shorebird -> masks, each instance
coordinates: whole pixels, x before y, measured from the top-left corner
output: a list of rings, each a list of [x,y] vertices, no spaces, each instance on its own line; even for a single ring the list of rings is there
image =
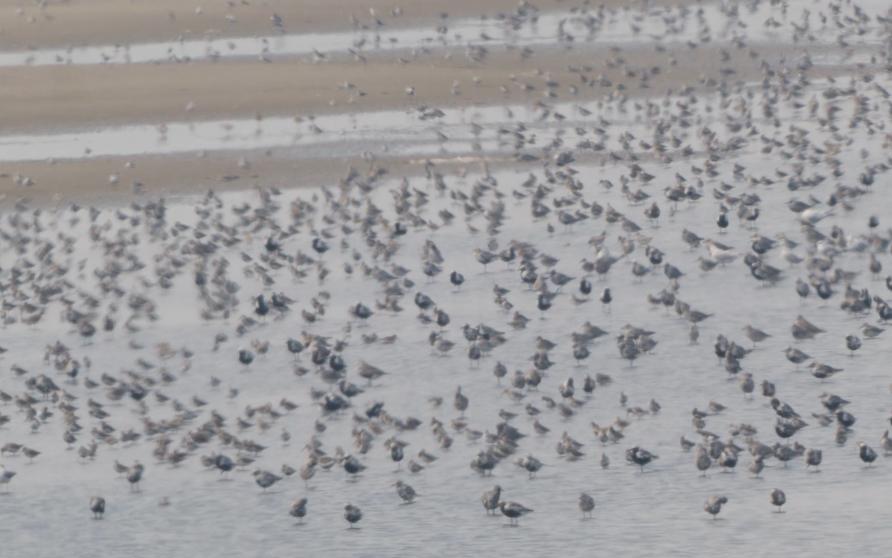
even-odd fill
[[[308,499],[305,497],[297,499],[293,502],[289,510],[289,514],[293,517],[298,518],[298,523],[302,523],[304,518],[307,513],[307,507]]]
[[[778,508],[776,513],[783,513],[782,507],[786,502],[786,498],[785,494],[782,490],[778,489],[774,489],[770,495],[770,500],[772,504]]]
[[[216,456],[215,455],[213,464],[215,468],[219,470],[222,475],[234,469],[235,465],[231,458],[223,454],[220,454]]]
[[[499,503],[499,509],[501,510],[502,514],[509,518],[509,524],[518,525],[519,518],[534,511],[516,502],[507,502],[503,501]]]
[[[354,476],[359,474],[365,470],[366,466],[361,463],[354,455],[349,455],[344,458],[343,464],[343,468],[349,475]]]
[[[282,478],[268,471],[258,469],[253,472],[253,474],[256,484],[262,488],[264,492]]]
[[[579,508],[582,514],[584,520],[587,516],[591,517],[592,512],[595,507],[595,501],[589,494],[582,492],[579,497]]]
[[[712,460],[710,457],[708,452],[703,445],[697,447],[697,450],[695,454],[695,464],[697,469],[701,472],[701,476],[706,476],[706,471],[712,466]]]
[[[847,349],[851,352],[849,356],[854,356],[855,351],[861,348],[862,344],[861,339],[854,335],[848,335],[845,339]]]
[[[748,471],[753,474],[754,478],[759,478],[761,473],[764,468],[764,462],[761,456],[753,460],[748,467]]]
[[[870,446],[863,442],[858,442],[859,454],[861,460],[865,463],[867,467],[871,467],[873,463],[877,458],[877,454]]]
[[[656,459],[658,459],[658,456],[653,454],[646,450],[637,446],[626,450],[626,457],[627,461],[639,466],[642,473],[644,470],[644,466]]]
[[[798,340],[811,339],[817,335],[826,331],[816,326],[800,315],[796,319],[791,327],[791,332],[794,338]]]
[[[788,347],[785,351],[785,355],[788,360],[798,366],[800,364],[810,359],[811,356],[799,350],[792,347]]]
[[[100,496],[95,496],[90,499],[89,506],[90,510],[93,515],[93,519],[101,519],[103,518],[106,506],[106,502],[104,498]]]
[[[817,472],[820,470],[818,468],[822,461],[822,450],[818,449],[809,449],[805,452],[806,466],[809,467],[815,467],[814,471]]]
[[[498,510],[501,493],[501,487],[496,484],[493,488],[483,493],[481,501],[485,510],[488,515],[494,514],[497,508]]]
[[[753,346],[762,341],[771,337],[772,336],[763,331],[748,325],[743,328],[746,336],[749,340],[753,342]]]
[[[401,462],[404,457],[404,451],[403,449],[407,443],[394,439],[390,442],[390,454],[391,460],[397,463],[397,470],[400,470]]]
[[[469,401],[466,396],[462,394],[460,385],[456,390],[453,401],[454,407],[460,414],[460,416],[464,416],[464,412],[468,409]]]
[[[885,430],[881,438],[880,445],[881,449],[882,448],[884,455],[892,455],[892,439],[889,435],[889,430]]]
[[[362,512],[359,507],[355,506],[351,504],[347,504],[344,509],[344,516],[345,520],[349,523],[349,529],[353,529],[357,523],[361,520],[363,516]]]
[[[144,467],[140,462],[135,462],[135,464],[128,469],[127,473],[126,478],[132,490],[139,491],[139,484],[142,478],[144,471]]]
[[[8,492],[8,485],[12,478],[16,476],[16,472],[6,469],[5,466],[0,466],[0,484],[4,485],[4,490]]]
[[[728,498],[724,496],[717,496],[713,495],[708,498],[704,506],[704,510],[712,516],[713,520],[717,519],[717,515],[721,512],[722,506],[728,502]]]
[[[516,460],[516,464],[527,471],[529,475],[529,479],[533,479],[536,473],[543,467],[543,463],[532,455],[527,456]]]
[[[394,485],[396,488],[398,496],[402,499],[405,504],[409,504],[413,503],[416,496],[417,495],[413,487],[407,484],[402,481],[397,481]]]

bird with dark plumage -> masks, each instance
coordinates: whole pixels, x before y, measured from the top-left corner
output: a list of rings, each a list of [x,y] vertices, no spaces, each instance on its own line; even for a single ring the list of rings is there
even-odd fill
[[[106,502],[104,498],[100,496],[95,496],[90,499],[89,506],[90,510],[93,515],[93,519],[102,519],[106,508]]]
[[[12,478],[16,476],[16,472],[6,469],[5,466],[0,466],[0,485],[4,485],[4,490],[8,490],[8,485]]]
[[[344,509],[344,516],[345,520],[349,523],[349,529],[354,529],[356,524],[361,520],[363,516],[362,512],[359,507],[355,506],[351,504],[347,504]]]
[[[273,485],[282,478],[268,471],[262,470],[255,470],[253,474],[256,484],[261,487],[264,491]]]
[[[238,351],[238,360],[245,366],[249,365],[253,362],[254,358],[254,354],[249,350],[243,349]]]
[[[507,502],[503,501],[499,503],[499,508],[504,516],[509,517],[509,524],[517,526],[519,518],[534,511],[516,502]]]
[[[128,470],[126,478],[130,485],[132,490],[139,491],[139,483],[142,478],[144,470],[144,466],[139,462],[135,462],[135,464],[131,467]]]
[[[361,463],[355,456],[349,455],[345,457],[343,463],[343,467],[346,472],[351,475],[357,475],[366,469],[366,466]]]
[[[582,513],[583,519],[587,517],[591,517],[592,512],[595,507],[595,502],[592,496],[584,492],[579,495],[579,508]]]
[[[600,302],[604,305],[605,310],[609,311],[610,305],[613,299],[612,294],[610,288],[605,288],[602,292],[599,298]]]
[[[626,451],[626,460],[639,466],[642,473],[645,466],[654,460],[658,459],[658,456],[642,448],[636,446]]]
[[[529,478],[533,479],[536,473],[543,467],[543,463],[532,455],[528,455],[528,456],[521,458],[516,461],[516,465],[524,469],[528,472]]]
[[[862,344],[860,338],[854,335],[848,335],[845,339],[847,348],[850,352],[850,356],[854,356],[855,351],[861,348]]]
[[[402,481],[397,481],[394,485],[396,488],[398,496],[402,499],[404,504],[409,504],[414,503],[414,500],[417,495],[413,487],[407,484]]]
[[[786,498],[785,494],[782,490],[778,489],[774,489],[770,495],[770,500],[772,504],[778,508],[776,513],[783,513],[782,507],[786,502]]]
[[[399,443],[395,443],[391,445],[390,451],[390,455],[392,460],[397,463],[397,469],[399,470],[402,460],[404,456],[403,445]]]
[[[308,499],[305,497],[297,499],[293,502],[289,510],[289,515],[298,519],[298,523],[302,523],[304,518],[307,513],[307,507]]]
[[[216,468],[220,471],[221,475],[226,473],[232,470],[236,466],[232,459],[227,456],[223,454],[218,454],[220,455],[215,456],[213,464],[215,468]]]
[[[748,467],[748,471],[752,473],[755,478],[760,478],[759,476],[764,468],[764,463],[763,458],[760,456],[752,461]]]
[[[722,506],[728,502],[728,498],[724,496],[717,496],[713,495],[708,498],[704,506],[704,510],[711,515],[714,520],[717,519],[717,515],[721,512]]]
[[[456,410],[459,411],[461,416],[464,416],[464,412],[467,410],[469,403],[469,399],[462,393],[460,385],[456,390],[453,403]]]
[[[871,467],[873,463],[877,458],[877,453],[868,445],[864,442],[858,442],[859,453],[860,459],[865,463],[867,467]]]
[[[708,452],[703,445],[697,447],[697,450],[695,454],[695,464],[697,469],[701,472],[701,476],[706,476],[706,471],[712,466],[712,460]]]
[[[498,508],[501,494],[501,487],[496,484],[493,488],[483,493],[481,501],[485,510],[488,515],[493,515]]]

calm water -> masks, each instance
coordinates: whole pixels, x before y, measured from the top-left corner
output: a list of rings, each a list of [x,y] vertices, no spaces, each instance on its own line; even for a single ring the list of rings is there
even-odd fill
[[[367,327],[345,332],[348,305],[384,299],[380,285],[369,278],[347,277],[341,268],[355,248],[369,265],[376,265],[356,235],[345,237],[348,248],[334,247],[322,257],[331,274],[321,285],[313,275],[297,282],[287,269],[271,272],[276,284],[264,290],[239,254],[259,257],[267,231],[240,229],[241,244],[220,254],[231,260],[231,277],[241,284],[239,314],[251,314],[250,295],[280,290],[298,301],[283,319],[267,321],[240,339],[233,335],[237,320],[203,322],[199,315],[188,263],[170,291],[139,286],[139,278],[150,279],[163,243],[143,239],[133,250],[149,267],[121,278],[122,287],[146,293],[157,302],[160,319],[135,333],[100,334],[88,345],[56,321],[61,304],[52,302],[40,328],[8,325],[4,339],[6,365],[19,364],[34,374],[45,371],[41,348],[57,339],[69,345],[77,358],[89,357],[93,367],[82,375],[98,380],[102,373],[120,377],[143,357],[157,366],[138,373],[157,378],[160,366],[173,372],[177,381],[153,388],[190,407],[193,394],[209,402],[189,427],[171,434],[175,444],[216,410],[232,421],[247,408],[287,397],[301,405],[262,433],[256,425],[236,435],[268,445],[256,465],[276,472],[283,462],[299,468],[317,413],[308,390],[325,386],[315,372],[297,377],[283,341],[304,331],[349,339],[344,355],[353,381],[360,358],[389,373],[352,402],[357,412],[380,400],[393,416],[421,418],[423,427],[399,436],[408,442],[407,456],[426,448],[440,458],[420,474],[396,473],[379,437],[363,461],[370,469],[353,483],[339,470],[317,473],[307,489],[298,478],[286,479],[264,495],[245,471],[222,483],[216,473],[202,470],[196,455],[231,450],[212,442],[177,468],[155,463],[149,440],[132,445],[100,446],[96,460],[85,465],[61,443],[62,423],[54,416],[34,435],[11,405],[2,411],[12,416],[2,440],[22,442],[43,452],[31,465],[22,456],[2,460],[19,474],[0,501],[6,524],[35,555],[51,556],[66,542],[74,555],[133,552],[143,555],[281,555],[297,547],[314,555],[325,550],[341,555],[456,554],[456,540],[472,544],[477,551],[528,548],[532,543],[581,555],[590,544],[620,552],[632,545],[643,553],[717,551],[735,543],[784,549],[866,551],[886,540],[890,472],[882,458],[876,468],[863,470],[854,442],[864,439],[876,447],[889,413],[888,340],[867,341],[857,357],[849,358],[842,338],[873,317],[851,318],[838,309],[838,299],[800,301],[793,291],[793,280],[806,274],[800,266],[786,269],[776,249],[768,260],[784,268],[785,278],[774,287],[760,287],[739,261],[702,275],[695,264],[705,250],[690,251],[679,239],[683,227],[745,250],[753,233],[733,219],[727,235],[717,236],[711,187],[732,178],[734,161],[756,176],[780,163],[750,150],[716,164],[719,175],[703,185],[706,196],[640,232],[685,273],[678,296],[695,308],[715,315],[701,324],[701,345],[688,344],[688,322],[647,304],[645,296],[668,286],[660,271],[633,282],[629,262],[645,260],[640,247],[594,286],[614,290],[613,312],[605,313],[596,299],[576,306],[565,293],[542,319],[517,272],[495,263],[487,273],[471,258],[472,247],[486,247],[488,236],[469,232],[462,219],[431,234],[418,230],[397,240],[400,247],[391,262],[376,262],[383,269],[402,264],[416,283],[402,302],[403,313],[376,312]],[[777,384],[780,396],[805,416],[821,410],[817,397],[825,390],[845,396],[858,421],[847,445],[836,446],[832,431],[813,422],[794,439],[826,453],[820,474],[807,472],[799,460],[786,469],[772,464],[758,481],[742,471],[699,478],[690,455],[678,449],[678,436],[694,437],[689,412],[713,399],[729,406],[725,413],[708,419],[707,429],[724,435],[731,423],[747,422],[759,428],[759,440],[774,443],[773,414],[763,397],[747,400],[712,356],[712,342],[719,332],[745,343],[741,328],[749,323],[774,335],[743,361],[743,369]],[[534,454],[547,464],[535,481],[506,459],[489,479],[477,476],[467,464],[484,445],[456,433],[453,448],[441,452],[428,429],[430,418],[455,419],[450,396],[458,384],[471,400],[468,418],[471,428],[493,431],[500,408],[521,414],[514,422],[526,435],[517,455]],[[579,277],[579,259],[594,257],[588,238],[607,230],[609,250],[618,254],[618,226],[594,219],[547,234],[546,220],[530,221],[527,202],[506,199],[508,221],[496,241],[526,240],[559,259],[555,269]],[[588,320],[615,335],[627,322],[653,329],[660,345],[629,368],[609,337],[596,341],[590,358],[578,366],[571,357],[570,334]],[[511,402],[490,372],[497,360],[513,369],[527,370],[537,335],[557,342],[545,380],[520,403]],[[797,346],[821,361],[846,369],[824,384],[788,363],[780,351],[791,343],[789,325],[800,312],[828,332]],[[599,388],[570,421],[545,408],[541,395],[557,398],[558,383],[598,372],[613,376],[613,385]],[[411,300],[416,288],[432,297],[453,319],[444,334],[458,344],[448,357],[433,357]],[[782,184],[752,188],[762,199],[758,233],[802,238],[794,216],[783,204],[792,196]],[[632,407],[656,398],[664,408],[659,416],[633,420],[622,443],[602,447],[591,434],[590,421],[606,424],[625,413],[618,400],[623,391]],[[618,180],[626,167],[582,167],[583,199],[609,204],[643,225],[642,206],[630,206],[616,188],[605,192],[598,179]],[[888,215],[892,198],[880,183],[848,212],[841,210],[819,226],[841,225],[854,238],[865,231],[868,214]],[[514,530],[483,514],[478,496],[496,482],[507,496],[536,510]],[[460,325],[485,323],[506,332],[509,341],[473,368],[467,360]],[[446,257],[445,269],[464,272],[467,283],[458,292],[441,276],[431,283],[418,272],[420,246],[430,237]],[[324,420],[323,449],[350,448],[351,412]],[[532,319],[525,331],[511,331],[508,315],[491,302],[494,284],[508,288],[515,308]],[[134,495],[110,468],[115,459],[130,464],[136,458],[148,465],[142,491]],[[837,258],[839,268],[860,272],[854,284],[882,294],[884,286],[868,274],[866,256],[850,252]],[[108,403],[109,423],[120,429],[140,425],[135,402]],[[235,351],[253,339],[270,340],[273,348],[246,370],[236,362]],[[333,296],[322,321],[306,324],[297,312],[323,289]],[[623,451],[637,444],[661,456],[644,474],[624,464]],[[563,430],[584,443],[584,460],[562,461],[553,448]],[[185,373],[182,358],[160,361],[153,347],[162,340],[195,352]],[[644,168],[661,177],[686,174],[704,161],[696,158]],[[731,501],[717,523],[701,511],[703,500],[714,492],[728,495]],[[346,502],[358,504],[366,515],[360,531],[345,532],[341,512]],[[303,494],[310,498],[308,522],[298,528],[286,513],[291,500]],[[232,194],[219,212],[221,222],[238,225],[230,206],[260,203],[254,194]],[[866,162],[852,145],[839,156],[854,170],[885,156],[870,143]],[[522,409],[530,402],[544,410],[541,421],[553,430],[548,436],[535,436]],[[170,205],[168,221],[195,225],[194,199]],[[86,506],[89,495],[103,493],[110,502],[106,521],[91,521]],[[415,505],[401,506],[391,484],[399,478],[411,483],[421,495]],[[88,398],[104,401],[104,388],[90,390],[81,383],[63,386],[83,409]],[[500,192],[520,191],[525,175],[507,171],[494,176]],[[575,500],[583,489],[598,503],[592,520],[580,521]],[[311,236],[303,230],[283,243],[286,253],[310,253]],[[773,487],[784,488],[790,501],[785,515],[773,514],[767,496]],[[442,206],[461,213],[461,207],[432,192],[433,201],[420,213],[433,219]],[[99,252],[79,241],[70,261],[88,257],[89,269],[103,261]],[[173,417],[173,407],[148,397],[148,416],[155,420]],[[96,224],[110,223],[106,238],[131,225],[104,211]],[[361,334],[398,335],[394,345],[363,344]],[[387,187],[370,194],[387,215],[393,211]],[[828,521],[858,537],[824,540]],[[97,294],[95,280],[71,270],[76,285]],[[25,379],[7,374],[3,391],[21,393]],[[446,181],[457,191],[469,192],[476,175]],[[67,211],[52,223],[46,215],[47,234],[70,225]],[[286,209],[291,198],[319,196],[313,190],[285,194],[278,200]],[[209,350],[218,331],[231,335],[218,353]],[[447,398],[443,408],[433,409],[426,399],[434,394]],[[97,421],[84,415],[82,443]],[[807,193],[825,200],[831,182]],[[606,472],[597,465],[603,452],[613,463]],[[289,446],[278,440],[283,427],[293,435]],[[184,247],[191,230],[167,244]],[[411,186],[433,191],[424,179],[414,179]],[[228,386],[241,389],[235,401],[227,397]],[[222,388],[210,389],[210,376],[222,379]],[[658,197],[663,177],[647,189]],[[818,163],[811,172],[828,172]],[[482,228],[481,216],[469,222]],[[145,348],[127,348],[131,340]]]

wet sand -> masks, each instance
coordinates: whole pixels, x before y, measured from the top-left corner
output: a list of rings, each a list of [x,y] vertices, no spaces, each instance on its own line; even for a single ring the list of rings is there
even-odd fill
[[[719,47],[690,49],[682,45],[670,46],[663,52],[636,46],[612,54],[607,48],[584,45],[569,51],[555,48],[539,49],[531,58],[523,59],[517,51],[504,50],[491,54],[484,65],[469,60],[458,50],[447,59],[441,54],[426,55],[404,65],[386,56],[372,56],[366,64],[345,60],[317,65],[301,59],[285,59],[266,64],[246,60],[215,63],[0,68],[0,120],[7,135],[125,124],[179,122],[278,115],[298,116],[433,106],[464,106],[538,99],[546,89],[545,81],[553,79],[561,85],[553,89],[557,99],[596,99],[614,91],[634,95],[645,89],[660,91],[692,85],[709,78],[731,82],[758,80],[760,59],[794,58],[805,50],[766,45],[733,52],[729,63],[719,62]],[[590,79],[605,77],[611,84],[581,84],[580,75]],[[733,65],[735,74],[722,77],[721,70]],[[672,70],[652,74],[652,68],[661,66]],[[591,71],[569,71],[586,65]],[[642,85],[642,75],[647,74],[648,82]],[[408,87],[414,88],[414,95],[407,95]]]
[[[357,67],[366,95],[349,103],[346,92],[296,77],[304,72],[323,73],[336,80],[338,65],[310,66],[290,61],[288,72],[257,72],[258,79],[265,79],[263,104],[252,98],[252,87],[234,85],[224,93],[214,80],[229,80],[223,65],[173,66],[162,71],[178,75],[174,85],[136,94],[129,79],[116,79],[121,75],[146,76],[148,68],[127,66],[75,68],[69,70],[106,76],[107,82],[95,90],[83,81],[64,80],[59,89],[41,100],[14,99],[5,92],[0,96],[0,115],[22,133],[35,133],[55,127],[84,128],[135,122],[185,121],[286,113],[301,116],[343,112],[409,108],[420,104],[418,98],[407,97],[396,77],[385,78],[370,65]],[[297,157],[290,148],[248,151],[212,151],[205,154],[149,155],[0,163],[0,194],[9,200],[25,197],[33,201],[95,201],[102,197],[126,200],[136,182],[144,194],[166,195],[210,189],[238,189],[263,184],[284,188],[334,182],[351,167],[367,171],[370,162],[357,157],[332,156],[324,159]],[[545,73],[536,70],[544,56],[512,66],[507,60],[483,72],[484,78],[478,86],[470,81],[479,69],[441,63],[434,72],[419,64],[393,66],[409,82],[428,92],[422,98],[436,106],[456,108],[505,103],[533,103],[543,98],[545,75],[566,84],[578,83],[578,76],[565,70]],[[716,92],[718,81],[709,84],[707,77],[718,78],[720,68],[703,48],[680,57],[674,72],[655,75],[644,88],[640,80],[621,80],[621,68],[607,68],[599,74],[624,87],[581,87],[574,96],[566,86],[556,89],[557,101],[585,104],[621,94],[633,100],[663,96],[694,83],[691,91]],[[424,172],[424,158],[392,153],[385,164],[392,173],[411,175]],[[756,61],[747,66],[742,56],[732,83],[757,81],[759,72]],[[827,66],[811,70],[812,78],[859,73],[858,69],[846,66]],[[630,50],[623,54],[630,67],[655,58],[649,52]],[[592,56],[582,50],[569,53],[551,53],[569,66]],[[58,69],[30,73],[33,79],[55,79]],[[449,94],[450,83],[457,79],[464,84],[458,97]],[[498,165],[501,158],[488,155],[472,158]],[[183,108],[190,98],[202,99],[188,114]],[[16,184],[16,176],[27,176],[33,184],[26,187]],[[247,74],[266,67],[246,64],[240,69]],[[535,90],[524,93],[517,83],[531,83]],[[467,161],[458,161],[450,166],[463,167]],[[117,184],[110,184],[110,175],[117,175]],[[869,73],[872,69],[866,66],[859,71]],[[546,67],[556,67],[552,59]]]
[[[344,54],[333,54],[320,64],[307,56],[273,57],[271,64],[248,58],[180,63],[0,67],[0,121],[7,136],[87,131],[113,126],[293,116],[298,117],[418,108],[422,105],[452,109],[494,105],[569,102],[583,104],[616,97],[642,98],[660,96],[689,87],[698,92],[716,91],[721,84],[756,83],[763,75],[762,62],[793,61],[807,51],[812,57],[841,56],[841,50],[832,46],[795,46],[791,44],[755,44],[740,48],[713,43],[692,45],[668,42],[658,49],[640,40],[617,48],[608,42],[578,43],[574,46],[538,45],[524,57],[519,48],[494,41],[484,62],[470,60],[462,47],[437,47],[426,52],[403,49],[369,51],[363,64]],[[158,41],[178,36],[207,36],[211,21],[224,22],[230,10],[238,21],[211,34],[229,36],[274,32],[269,16],[274,12],[284,17],[287,32],[351,30],[350,13],[368,24],[370,7],[390,25],[435,27],[443,10],[453,18],[481,15],[479,3],[440,0],[404,7],[399,18],[391,14],[395,3],[343,0],[318,5],[271,0],[230,6],[225,2],[201,2],[202,12],[173,0],[120,2],[105,0],[50,2],[44,11],[23,3],[23,15],[16,15],[17,1],[0,10],[0,48],[11,49],[22,36],[38,47],[66,44],[106,44],[120,39]],[[280,187],[335,180],[351,165],[358,167],[369,164],[351,155],[317,159],[293,157],[287,148],[268,151],[212,151],[201,159],[196,154],[154,155],[0,163],[0,193],[11,200],[22,196],[37,200],[84,200],[131,195],[133,182],[146,192],[169,194],[207,188],[239,188],[265,181]],[[838,63],[811,68],[809,76],[851,75],[872,70]],[[423,168],[418,157],[389,153],[389,164],[410,175]],[[518,8],[515,0],[486,2],[486,13],[491,16]],[[537,8],[568,10],[577,4],[561,0],[535,1]],[[645,3],[608,0],[605,6],[641,6]],[[666,0],[646,5],[697,4]],[[30,187],[17,184],[16,177],[27,177]],[[240,160],[251,160],[251,169],[239,165]],[[109,176],[117,174],[117,184],[110,184]],[[29,16],[37,17],[34,23],[22,23]]]
[[[284,32],[293,33],[321,32],[378,27],[374,19],[380,20],[384,28],[437,25],[443,13],[450,15],[446,20],[464,17],[495,16],[515,11],[519,4],[518,0],[426,0],[422,2],[401,2],[397,0],[259,0],[232,2],[221,0],[81,0],[50,0],[41,8],[34,2],[19,0],[1,0],[0,5],[0,46],[3,50],[107,44],[116,44],[209,37],[236,37],[272,34],[278,31],[270,18],[275,12],[284,20]],[[690,0],[664,0],[644,2],[640,0],[598,0],[597,5],[638,7],[648,5],[691,4]],[[567,9],[583,4],[577,0],[535,0],[531,4],[542,10]],[[393,14],[394,8],[402,10],[398,17]]]
[[[624,67],[606,65],[617,57],[603,48],[582,47],[570,51],[548,48],[525,60],[515,51],[495,52],[484,65],[467,60],[460,51],[452,52],[449,59],[435,53],[404,64],[385,56],[372,57],[367,64],[344,60],[319,65],[299,59],[285,59],[267,65],[253,60],[182,64],[33,67],[0,68],[0,82],[10,85],[0,88],[0,117],[8,134],[65,129],[80,129],[127,123],[157,123],[277,115],[306,115],[407,108],[423,104],[431,106],[460,106],[541,99],[547,78],[561,82],[555,93],[561,98],[571,98],[568,88],[573,83],[579,90],[578,96],[589,99],[609,93],[615,86],[588,86],[581,84],[577,73],[568,72],[568,66],[592,65],[589,77],[603,76],[631,93],[640,88],[640,79],[623,79]],[[716,53],[703,49],[688,53],[682,48],[659,54],[650,49],[635,48],[622,52],[627,68],[647,69],[667,62],[672,56],[680,60],[672,72],[651,76],[651,88],[677,87],[696,79],[699,74],[716,75],[719,69]],[[742,54],[738,71],[740,80],[757,77],[758,64]],[[533,87],[528,92],[521,89],[525,84]],[[414,96],[406,94],[409,87],[414,88]],[[457,94],[453,94],[453,84],[457,82]],[[345,81],[356,87],[346,89]]]

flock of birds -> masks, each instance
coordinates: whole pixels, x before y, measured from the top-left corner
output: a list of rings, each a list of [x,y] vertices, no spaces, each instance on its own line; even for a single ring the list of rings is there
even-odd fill
[[[193,462],[226,478],[248,471],[262,492],[297,474],[308,489],[320,473],[343,470],[348,483],[376,474],[364,456],[379,451],[398,468],[394,500],[409,505],[424,498],[408,481],[413,475],[436,475],[437,453],[466,451],[454,441],[459,435],[470,443],[467,474],[487,476],[515,466],[532,480],[543,467],[588,459],[587,446],[624,446],[622,457],[642,475],[660,459],[655,449],[634,443],[638,421],[665,412],[657,398],[639,406],[620,393],[624,417],[593,423],[595,394],[608,386],[641,381],[631,371],[641,359],[658,357],[661,343],[698,346],[772,427],[769,433],[743,421],[723,433],[708,429],[713,418],[734,411],[716,399],[690,413],[693,433],[676,433],[679,452],[690,452],[691,472],[735,471],[749,453],[748,473],[758,478],[769,465],[785,468],[796,461],[820,471],[825,451],[796,440],[805,428],[832,427],[831,443],[845,448],[857,422],[847,398],[835,393],[846,370],[810,356],[806,343],[816,338],[845,347],[849,355],[888,350],[886,325],[892,318],[892,276],[882,277],[892,251],[892,235],[879,214],[859,223],[845,215],[889,195],[883,185],[892,160],[882,155],[881,123],[888,121],[889,95],[880,83],[881,70],[844,83],[810,77],[812,66],[804,57],[792,67],[764,64],[763,80],[754,88],[729,82],[720,87],[721,121],[709,121],[690,90],[665,103],[660,99],[620,101],[625,110],[649,121],[649,137],[637,136],[604,116],[538,139],[521,122],[499,131],[524,170],[509,180],[497,172],[453,174],[428,161],[424,176],[391,181],[386,168],[351,169],[336,187],[297,192],[289,202],[278,188],[258,188],[256,200],[231,203],[211,191],[190,205],[194,223],[173,218],[165,200],[137,202],[118,209],[72,206],[54,213],[17,203],[1,223],[0,316],[8,338],[58,330],[58,340],[46,346],[38,369],[17,364],[28,356],[3,347],[3,360],[13,363],[0,386],[0,434],[8,439],[13,425],[19,437],[0,446],[0,460],[39,459],[50,444],[63,444],[85,468],[102,453],[150,446],[155,464],[113,464],[135,493],[146,474]],[[692,306],[685,284],[710,289],[729,274],[745,275],[754,293],[783,290],[788,325],[765,328],[747,325],[739,336],[723,330],[723,316]],[[380,399],[425,371],[377,366],[364,357],[366,349],[415,353],[422,341],[431,366],[468,358],[452,392],[430,395],[430,416],[419,419]],[[787,348],[776,356],[776,367],[804,365],[823,390],[813,414],[747,362],[751,354],[782,336],[789,336]],[[239,413],[220,405],[245,400],[230,378],[257,373],[274,352],[288,356],[294,376],[293,395],[269,391],[263,404],[247,402]],[[168,293],[184,291],[206,345],[189,348],[172,341],[146,348],[140,334],[165,320]],[[614,317],[642,305],[676,315],[685,332],[628,325],[609,332],[590,322],[600,313]],[[502,514],[512,526],[534,510],[494,486],[479,497],[485,514]],[[859,330],[833,342],[825,329],[806,318],[811,309],[835,304],[841,316],[861,321]],[[820,16],[849,31],[879,21],[850,4],[833,3]],[[263,457],[271,443],[291,444],[291,427],[301,439],[305,461],[273,468]],[[859,440],[851,459],[871,468],[892,451],[888,429],[874,442]],[[92,364],[108,342],[141,355],[116,373]],[[529,436],[552,440],[557,453],[551,461],[523,450]],[[232,356],[230,369],[211,371],[192,364],[218,351]],[[283,512],[303,523],[315,503],[303,493]],[[551,428],[590,422],[594,439],[585,442]],[[575,504],[583,518],[591,517],[597,501],[590,490],[582,490]],[[733,495],[712,494],[702,508],[715,519]],[[99,519],[115,504],[96,494],[87,503],[93,517]],[[288,417],[311,402],[319,411],[313,422],[296,424]],[[343,501],[343,517],[351,529],[364,519],[362,508]],[[201,374],[206,392],[189,396],[177,383]],[[870,140],[853,158],[841,139],[847,134]],[[493,370],[489,389],[460,379],[480,376],[482,367]],[[584,159],[606,151],[609,166],[594,172]],[[764,500],[780,512],[788,497],[777,487]],[[408,451],[407,435],[435,445],[439,450]],[[742,164],[744,154],[753,147],[762,153],[761,168]],[[470,409],[497,421],[490,430],[468,417]],[[606,370],[608,352],[628,362],[627,369]],[[17,474],[3,465],[0,484],[8,492]],[[690,212],[712,215],[711,221],[677,224]],[[569,116],[543,105],[542,118],[561,122]],[[332,440],[332,429],[349,421],[349,438]],[[684,250],[697,253],[698,269],[683,266]],[[487,317],[475,325],[452,321],[461,314]],[[764,203],[785,188],[792,197],[785,203]],[[542,248],[563,234],[565,251]],[[701,345],[700,332],[708,326],[719,334]],[[606,448],[597,461],[602,469],[613,467]],[[568,239],[585,236],[584,253]],[[886,50],[875,66],[892,63]],[[546,326],[560,337],[535,334]],[[396,333],[385,332],[396,323],[406,324]],[[767,236],[760,227],[785,231]],[[251,386],[264,391],[260,375]]]

